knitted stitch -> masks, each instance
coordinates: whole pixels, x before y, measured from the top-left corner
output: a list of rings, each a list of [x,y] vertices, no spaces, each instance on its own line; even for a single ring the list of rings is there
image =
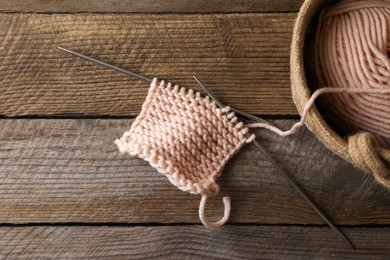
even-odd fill
[[[209,227],[219,227],[227,221],[230,213],[230,202],[229,198],[224,198],[225,208],[225,215],[223,219],[215,223],[209,223],[204,216],[204,209],[207,197],[218,194],[219,188],[215,181],[220,175],[228,160],[246,143],[253,141],[254,135],[247,135],[248,129],[244,127],[242,122],[237,122],[237,118],[228,106],[220,110],[209,97],[202,98],[200,93],[177,86],[172,87],[171,82],[165,86],[164,80],[159,83],[155,77],[151,84],[148,95],[142,107],[142,111],[132,125],[130,131],[125,132],[123,136],[115,141],[121,153],[127,153],[133,156],[137,156],[147,161],[160,172],[166,175],[172,184],[184,191],[203,196],[200,206],[199,215],[203,224]]]

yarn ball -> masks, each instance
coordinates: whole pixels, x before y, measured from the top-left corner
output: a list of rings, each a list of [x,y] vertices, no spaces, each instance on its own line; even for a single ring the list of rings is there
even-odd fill
[[[314,67],[319,83],[319,87],[377,89],[390,88],[390,1],[356,1],[344,0],[324,10],[319,17],[319,22],[315,38],[314,49]],[[338,93],[325,95],[321,99],[321,105],[330,120],[348,134],[352,134],[362,131],[372,132],[384,146],[390,147],[390,94],[358,93]]]

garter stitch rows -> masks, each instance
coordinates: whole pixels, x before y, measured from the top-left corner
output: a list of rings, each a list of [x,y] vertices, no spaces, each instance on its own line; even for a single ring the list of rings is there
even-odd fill
[[[121,153],[127,153],[144,159],[160,172],[166,175],[172,184],[182,190],[195,194],[203,195],[200,206],[199,213],[202,223],[209,227],[219,227],[227,221],[230,213],[230,199],[224,197],[225,209],[225,217],[216,223],[210,223],[205,219],[204,209],[207,197],[219,193],[219,187],[215,181],[230,158],[246,143],[253,141],[254,136],[247,137],[248,128],[243,127],[243,122],[237,122],[237,118],[228,106],[221,110],[209,97],[202,98],[200,93],[177,86],[172,87],[171,82],[165,86],[164,80],[159,83],[155,77],[151,84],[148,95],[143,105],[141,112],[132,125],[130,131],[124,133],[122,137],[115,141]]]

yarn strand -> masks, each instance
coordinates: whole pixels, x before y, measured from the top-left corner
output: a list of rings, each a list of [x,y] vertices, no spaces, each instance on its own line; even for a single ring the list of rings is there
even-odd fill
[[[321,88],[316,90],[312,95],[306,104],[303,111],[302,110],[302,115],[300,121],[294,124],[290,129],[285,131],[278,128],[272,125],[265,123],[256,123],[248,124],[244,127],[251,128],[264,128],[269,130],[273,132],[282,137],[285,137],[296,133],[298,129],[304,125],[311,108],[318,97],[324,94],[335,93],[346,93],[350,94],[359,93],[384,94],[390,94],[390,89],[375,89],[365,88],[359,89],[349,88],[351,89],[343,88],[336,88],[329,87],[325,88]]]

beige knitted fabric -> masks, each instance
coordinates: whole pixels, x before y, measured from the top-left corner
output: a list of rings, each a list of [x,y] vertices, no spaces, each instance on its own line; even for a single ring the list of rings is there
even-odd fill
[[[208,97],[204,98],[198,93],[194,93],[192,89],[179,88],[179,86],[172,87],[171,82],[166,85],[163,80],[159,85],[155,77],[154,78],[140,114],[132,125],[130,131],[124,133],[122,137],[115,142],[119,148],[121,153],[127,153],[144,159],[160,172],[166,175],[171,182],[181,190],[203,195],[200,211],[200,217],[204,225],[211,227],[222,226],[227,219],[230,211],[230,201],[225,198],[225,216],[223,220],[215,223],[209,223],[204,216],[204,209],[207,197],[219,193],[219,187],[215,181],[228,161],[244,144],[253,140],[254,136],[247,137],[248,130],[241,122],[237,122],[237,118],[227,107],[223,109],[217,108],[216,104]]]

